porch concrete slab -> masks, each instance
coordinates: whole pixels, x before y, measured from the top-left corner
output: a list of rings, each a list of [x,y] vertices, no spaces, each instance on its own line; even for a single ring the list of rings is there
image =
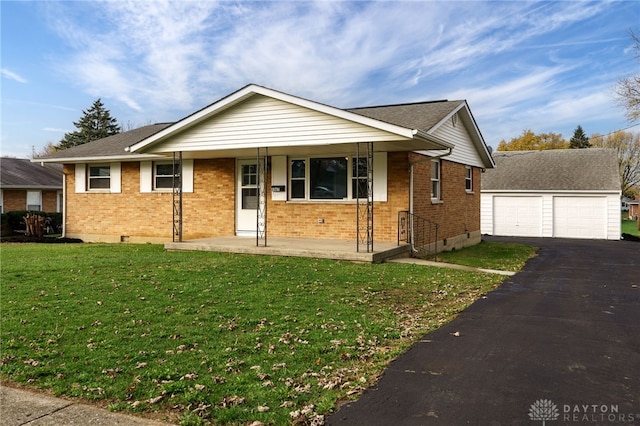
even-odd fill
[[[261,246],[257,246],[255,237],[240,237],[230,236],[190,240],[181,242],[173,242],[165,243],[165,250],[206,251],[261,255],[268,255],[294,257],[319,258],[374,263],[381,263],[389,259],[409,256],[412,248],[408,245],[399,245],[387,242],[373,242],[374,251],[367,253],[366,244],[361,244],[360,251],[357,251],[356,242],[328,239],[290,238],[268,238],[266,247],[262,245],[264,241],[260,241]]]

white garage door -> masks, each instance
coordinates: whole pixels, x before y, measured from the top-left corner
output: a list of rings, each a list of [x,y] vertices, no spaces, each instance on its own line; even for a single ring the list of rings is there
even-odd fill
[[[565,238],[606,239],[607,223],[607,201],[605,197],[554,197],[553,201],[554,207],[554,237]]]
[[[542,237],[542,197],[533,197],[497,196],[493,198],[494,228],[494,235],[511,236],[523,236]]]

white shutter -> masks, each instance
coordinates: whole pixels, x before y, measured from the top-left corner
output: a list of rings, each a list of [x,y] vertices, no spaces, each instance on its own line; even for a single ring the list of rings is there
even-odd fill
[[[271,181],[272,186],[284,186],[286,190],[279,192],[271,192],[272,200],[277,201],[286,201],[287,197],[287,156],[273,156],[271,159]]]
[[[153,163],[150,161],[144,161],[140,163],[140,193],[148,193],[152,192],[153,184]]]
[[[378,201],[387,202],[387,152],[375,152],[373,160],[373,197],[374,201]]]
[[[87,185],[86,178],[86,164],[75,164],[75,193],[82,193],[86,192]]]
[[[121,193],[121,162],[110,163],[110,193]]]
[[[186,160],[182,160],[182,191],[188,193],[194,192],[194,159],[188,159]]]

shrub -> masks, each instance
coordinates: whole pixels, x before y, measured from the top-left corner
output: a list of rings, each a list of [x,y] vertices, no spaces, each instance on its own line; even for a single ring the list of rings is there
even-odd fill
[[[53,231],[52,233],[60,233],[62,229],[62,213],[50,213],[39,211],[10,211],[1,215],[2,231],[2,235],[9,235],[14,232],[19,231],[25,231],[26,227],[23,218],[29,213],[35,214],[47,218],[51,218],[51,227]]]

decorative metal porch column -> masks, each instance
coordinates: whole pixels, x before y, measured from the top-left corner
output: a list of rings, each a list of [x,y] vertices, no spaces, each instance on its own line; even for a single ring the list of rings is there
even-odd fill
[[[173,214],[173,242],[182,242],[183,224],[182,215],[183,206],[182,183],[182,152],[179,152],[177,157],[175,151],[173,154],[173,179],[172,192]]]
[[[373,142],[366,142],[366,153],[360,153],[360,143],[356,143],[356,157],[354,160],[356,163],[356,212],[357,218],[356,222],[357,232],[357,250],[359,253],[361,245],[366,247],[366,253],[373,252],[374,231],[373,218]]]
[[[260,242],[262,241],[262,246],[267,247],[267,176],[268,148],[265,148],[264,156],[261,160],[260,152],[260,148],[257,148],[257,192],[258,192],[256,232],[256,246],[261,246]]]

